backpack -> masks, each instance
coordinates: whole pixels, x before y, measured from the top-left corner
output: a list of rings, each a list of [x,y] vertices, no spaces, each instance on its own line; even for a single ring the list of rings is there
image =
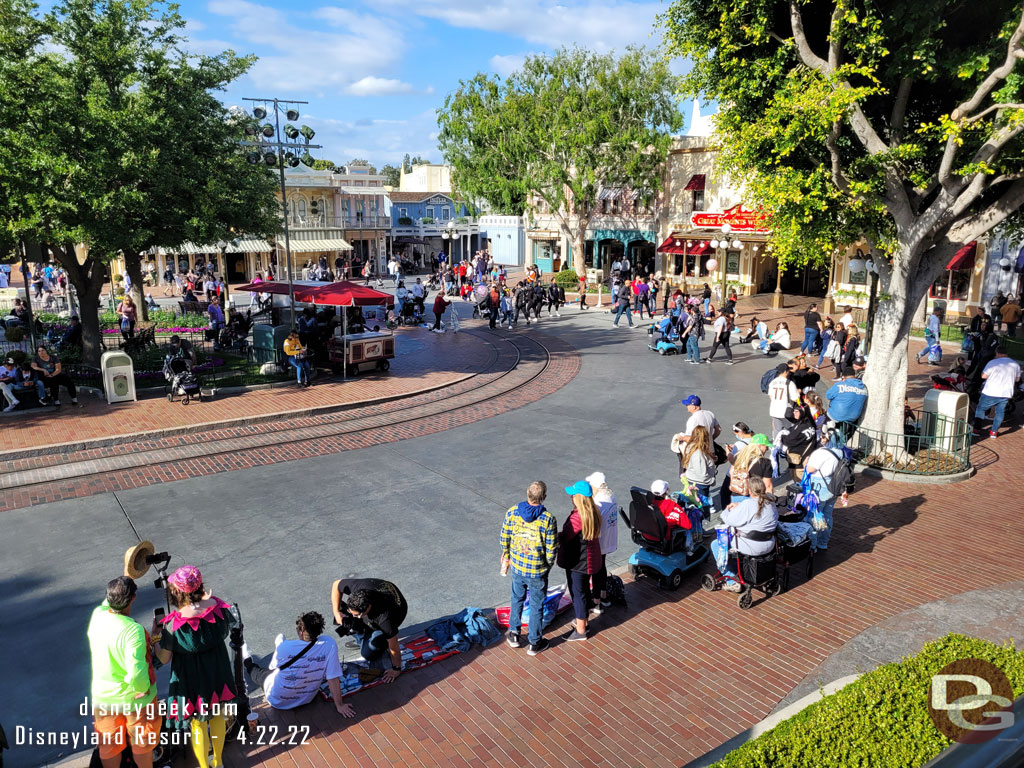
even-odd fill
[[[627,606],[627,602],[625,590],[623,582],[620,576],[608,575],[606,585],[606,597],[608,601],[614,605],[625,607]]]
[[[768,394],[770,382],[779,375],[776,368],[774,367],[764,373],[761,378],[760,383],[761,392],[764,394]]]
[[[836,469],[828,479],[827,484],[828,490],[834,497],[838,497],[853,490],[854,486],[854,476],[853,471],[854,461],[850,449],[840,448],[838,455],[834,449],[828,449],[838,458],[839,462]]]

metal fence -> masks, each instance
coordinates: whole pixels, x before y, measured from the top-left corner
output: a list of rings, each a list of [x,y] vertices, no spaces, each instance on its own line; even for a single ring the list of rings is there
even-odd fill
[[[903,433],[895,433],[879,431],[858,427],[849,445],[865,456],[859,463],[877,469],[913,475],[933,476],[953,474],[969,471],[972,429],[968,421],[923,411],[908,411]]]

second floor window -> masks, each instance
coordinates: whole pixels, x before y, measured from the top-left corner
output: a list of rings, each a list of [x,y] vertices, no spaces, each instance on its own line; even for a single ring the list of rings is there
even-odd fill
[[[441,219],[446,221],[451,219],[451,209],[447,207],[441,208]]]
[[[425,210],[426,210],[425,217],[427,218],[431,218],[431,220],[434,216],[434,207],[432,206],[427,206]]]
[[[307,209],[305,200],[301,199],[297,203],[298,210],[298,214],[300,219],[306,219]]]
[[[408,216],[408,209],[406,208],[399,208],[399,216],[402,218],[407,218]]]
[[[693,211],[704,211],[704,190],[696,190],[692,191],[693,198],[692,203],[693,207],[692,208]]]

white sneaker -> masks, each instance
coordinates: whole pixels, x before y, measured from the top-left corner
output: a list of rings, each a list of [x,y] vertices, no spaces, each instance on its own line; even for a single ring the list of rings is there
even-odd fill
[[[5,413],[13,411],[17,406],[20,402],[16,401],[7,406],[4,410],[3,412]]]

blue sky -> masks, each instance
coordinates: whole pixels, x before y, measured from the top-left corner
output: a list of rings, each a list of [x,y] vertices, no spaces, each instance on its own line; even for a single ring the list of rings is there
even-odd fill
[[[362,156],[378,166],[399,161],[406,152],[440,162],[436,144],[436,110],[460,81],[484,70],[504,75],[514,70],[526,54],[552,51],[562,45],[576,44],[601,51],[620,50],[629,44],[658,45],[655,16],[667,6],[657,2],[604,2],[593,0],[383,0],[373,3],[298,3],[279,0],[182,0],[179,11],[188,21],[189,46],[196,51],[215,52],[228,48],[261,57],[252,70],[223,96],[227,105],[242,104],[241,96],[292,98],[309,101],[300,120],[317,130],[316,142],[325,145],[318,155],[340,163]]]

